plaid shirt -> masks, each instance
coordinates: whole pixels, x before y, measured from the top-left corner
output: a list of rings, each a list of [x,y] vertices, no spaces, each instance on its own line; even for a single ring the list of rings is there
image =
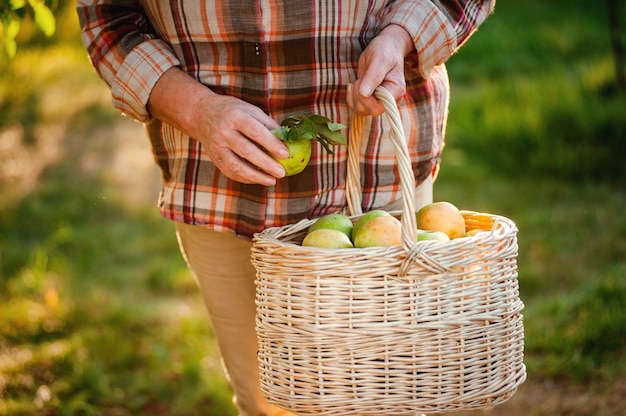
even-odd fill
[[[159,200],[161,214],[173,220],[193,224],[205,224],[217,230],[233,232],[248,237],[268,227],[285,225],[304,218],[316,217],[345,208],[346,147],[337,147],[335,154],[329,155],[314,141],[312,160],[303,173],[281,179],[272,187],[242,184],[228,179],[211,162],[199,142],[147,114],[146,103],[154,84],[167,69],[178,66],[216,92],[241,98],[260,107],[277,121],[294,114],[320,114],[349,126],[350,111],[346,103],[346,85],[355,80],[358,57],[374,36],[389,24],[399,24],[412,35],[416,51],[404,61],[407,92],[400,107],[417,183],[421,182],[438,164],[443,144],[448,102],[448,81],[444,63],[492,11],[496,1],[406,0],[290,0],[218,0],[78,0],[77,9],[83,31],[83,42],[98,73],[110,86],[115,107],[130,117],[146,123],[155,158],[162,171],[163,187]],[[399,176],[385,118],[377,117],[365,126],[360,151],[363,211],[383,206],[400,198]]]

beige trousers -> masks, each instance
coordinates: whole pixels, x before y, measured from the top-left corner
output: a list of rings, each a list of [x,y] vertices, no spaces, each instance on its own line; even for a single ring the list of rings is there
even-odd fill
[[[216,232],[205,227],[176,223],[177,235],[181,251],[200,288],[219,347],[225,373],[234,391],[234,402],[238,409],[240,416],[285,416],[293,414],[268,403],[260,392],[257,356],[257,341],[255,329],[255,271],[250,261],[251,242],[225,233]],[[416,189],[416,209],[432,201],[432,181],[430,177]],[[400,209],[402,203],[398,202],[382,208],[390,211]]]

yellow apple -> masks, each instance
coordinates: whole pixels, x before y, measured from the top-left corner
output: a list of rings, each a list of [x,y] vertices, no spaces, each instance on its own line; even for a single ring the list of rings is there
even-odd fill
[[[311,140],[306,140],[284,141],[283,142],[289,150],[289,157],[282,159],[272,156],[278,163],[282,165],[285,171],[285,176],[292,176],[302,172],[306,167],[310,159],[312,151]]]
[[[282,121],[280,127],[271,131],[272,133],[286,145],[289,150],[289,157],[282,159],[272,156],[284,167],[286,176],[291,176],[299,173],[303,171],[307,165],[310,159],[312,150],[311,145],[312,140],[318,140],[328,153],[332,154],[331,145],[345,145],[346,141],[345,136],[340,131],[348,126],[333,122],[328,118],[323,116],[312,114],[314,115],[296,115],[288,117]]]
[[[402,224],[396,217],[389,215],[383,215],[371,219],[364,224],[357,232],[354,239],[354,246],[358,248],[389,246],[401,245],[402,241]]]
[[[369,221],[374,218],[382,216],[392,216],[388,212],[383,210],[377,209],[378,210],[373,210],[366,213],[361,216],[354,224],[352,231],[351,236],[353,242],[356,236],[356,235],[362,226]]]
[[[302,243],[302,246],[336,249],[343,248],[353,248],[354,246],[346,234],[339,230],[327,229],[317,229],[319,230],[314,230],[306,235]]]
[[[423,230],[432,230],[441,231],[447,234],[450,239],[452,239],[465,236],[465,224],[464,217],[456,206],[449,202],[443,201],[439,201],[427,205],[421,208],[416,214],[417,228]]]

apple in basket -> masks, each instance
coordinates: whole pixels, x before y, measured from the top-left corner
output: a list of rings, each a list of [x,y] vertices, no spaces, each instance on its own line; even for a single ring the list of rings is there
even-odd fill
[[[432,240],[441,242],[445,242],[450,241],[449,236],[445,233],[441,231],[433,230],[418,230],[417,237],[417,241],[427,241]]]
[[[363,226],[366,223],[370,220],[377,217],[384,216],[392,216],[386,211],[377,209],[368,212],[362,215],[354,224],[351,234],[352,241],[356,240],[355,239],[356,235]]]
[[[378,247],[384,247],[401,245],[402,239],[402,225],[399,219],[390,215],[380,215],[364,223],[357,231],[353,240],[355,248]]]
[[[352,220],[346,215],[338,213],[331,213],[323,216],[317,219],[308,229],[307,234],[318,229],[332,229],[340,231],[346,234],[347,237],[350,238],[352,233],[353,225]]]
[[[420,230],[440,231],[446,233],[450,239],[458,238],[465,236],[465,220],[459,209],[452,203],[445,201],[439,201],[428,204],[417,211],[416,215],[417,227]]]
[[[302,242],[302,246],[334,249],[347,248],[355,248],[348,236],[343,232],[338,230],[321,228],[309,232],[304,238]]]

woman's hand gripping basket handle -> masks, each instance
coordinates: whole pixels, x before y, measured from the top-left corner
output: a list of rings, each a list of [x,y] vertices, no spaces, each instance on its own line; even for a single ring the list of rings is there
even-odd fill
[[[374,93],[376,98],[381,101],[385,110],[385,114],[389,122],[391,131],[390,137],[392,141],[400,175],[402,196],[402,239],[403,247],[409,254],[416,242],[417,231],[414,202],[415,181],[408,149],[408,145],[397,105],[395,99],[386,88],[379,86]],[[359,152],[362,132],[366,117],[354,113],[351,122],[348,141],[348,154],[346,188],[349,215],[362,215],[361,200],[362,188],[361,190]],[[403,265],[402,270],[406,270],[407,265]]]

